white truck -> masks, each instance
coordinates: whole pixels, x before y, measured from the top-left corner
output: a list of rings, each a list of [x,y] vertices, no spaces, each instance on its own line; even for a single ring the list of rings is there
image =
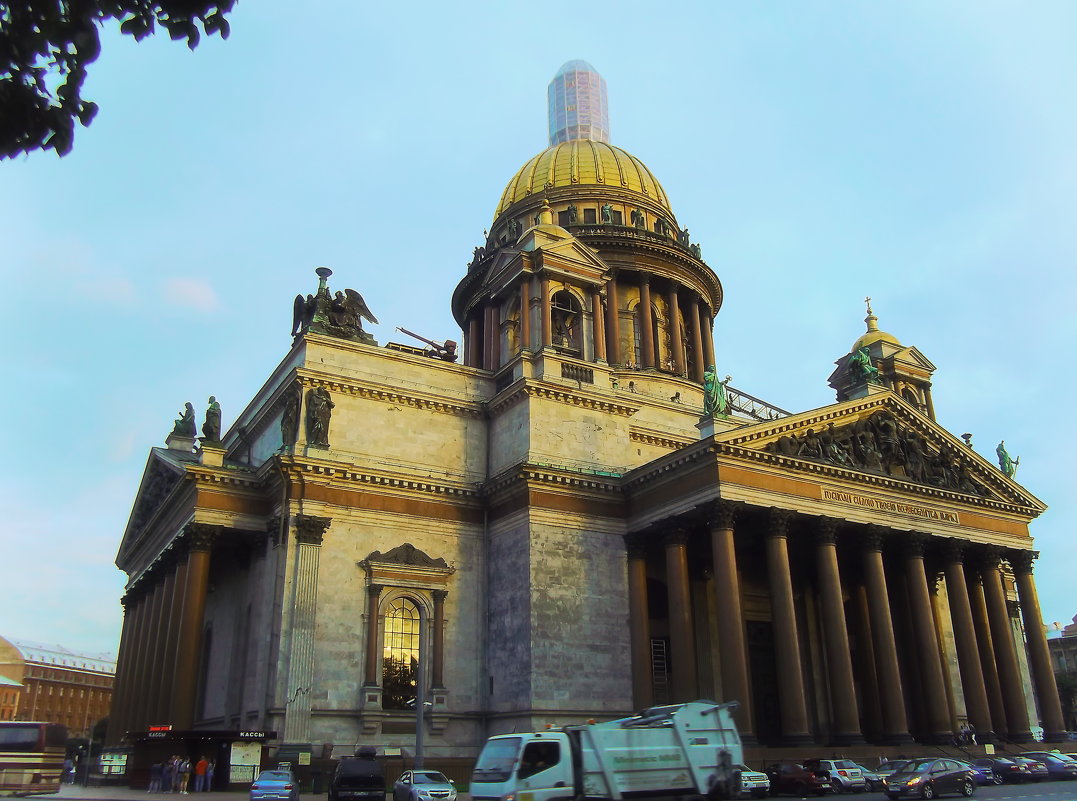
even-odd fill
[[[737,702],[721,703],[701,700],[682,704],[654,707],[635,716],[607,722],[565,726],[540,732],[507,734],[490,737],[477,760],[469,787],[473,801],[615,801],[683,796],[704,796],[710,801],[737,797],[741,789],[737,765],[744,762],[742,744],[731,715]]]

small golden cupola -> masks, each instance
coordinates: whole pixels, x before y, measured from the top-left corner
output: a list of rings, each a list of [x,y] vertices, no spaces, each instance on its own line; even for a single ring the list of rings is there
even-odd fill
[[[873,311],[870,297],[864,299],[867,305],[866,330],[853,344],[850,352],[835,362],[836,368],[827,381],[836,392],[838,401],[860,398],[886,391],[893,392],[934,421],[935,415],[931,394],[931,377],[936,367],[914,346],[903,346],[897,337],[878,328],[878,318]]]

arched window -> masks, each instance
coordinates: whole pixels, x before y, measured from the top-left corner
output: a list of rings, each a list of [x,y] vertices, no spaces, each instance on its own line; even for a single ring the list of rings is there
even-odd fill
[[[420,638],[420,612],[414,601],[406,597],[399,597],[391,602],[384,616],[384,638],[382,668],[382,704],[384,709],[407,709],[409,701],[416,697],[416,679],[419,660]]]
[[[556,347],[578,356],[582,350],[581,328],[581,305],[573,293],[567,290],[557,291],[552,297],[551,302],[552,344]]]

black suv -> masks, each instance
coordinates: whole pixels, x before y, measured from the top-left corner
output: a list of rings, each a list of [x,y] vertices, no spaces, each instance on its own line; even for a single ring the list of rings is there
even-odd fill
[[[385,801],[385,781],[382,763],[375,759],[374,749],[362,749],[356,757],[345,757],[340,760],[330,782],[328,790],[328,801]]]

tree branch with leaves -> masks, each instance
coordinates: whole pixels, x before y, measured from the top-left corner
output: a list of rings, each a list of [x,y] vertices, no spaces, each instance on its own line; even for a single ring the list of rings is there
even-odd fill
[[[230,30],[226,17],[236,0],[13,0],[0,0],[0,160],[39,149],[54,151],[62,157],[72,149],[76,121],[84,127],[89,125],[98,111],[96,103],[81,97],[88,66],[100,55],[100,30],[106,23],[118,22],[120,32],[140,41],[161,27],[174,40],[184,40],[193,51],[204,34],[227,38]]]

